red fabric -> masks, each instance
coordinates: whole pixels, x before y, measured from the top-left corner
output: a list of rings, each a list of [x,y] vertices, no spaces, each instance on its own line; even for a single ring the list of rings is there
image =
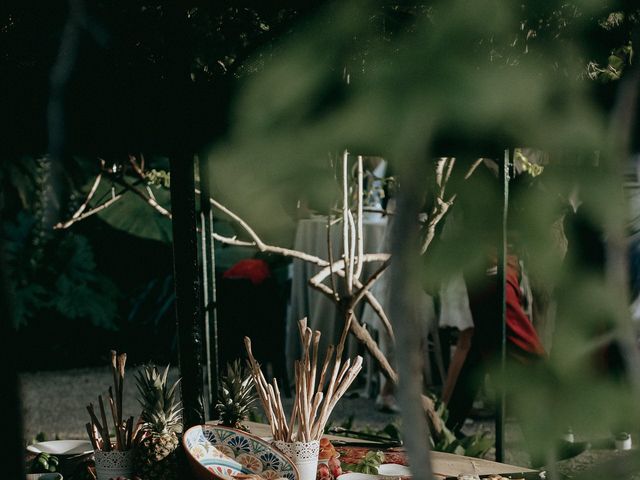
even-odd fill
[[[508,353],[518,361],[527,362],[533,358],[540,358],[546,354],[537,333],[522,307],[520,298],[519,271],[519,265],[517,257],[509,254],[507,261],[505,294],[506,306],[506,334]],[[488,361],[493,360],[500,349],[500,324],[502,320],[501,309],[498,301],[496,275],[486,276],[482,284],[469,289],[469,303],[474,323],[473,341],[479,350],[481,356]]]
[[[519,271],[517,258],[510,256],[507,263],[506,280],[506,311],[507,333],[507,341],[518,349],[533,355],[542,356],[545,354],[545,350],[533,325],[523,310],[520,300]]]
[[[270,277],[270,271],[268,265],[265,261],[257,259],[246,259],[238,262],[224,273],[223,277],[227,279],[248,279],[255,285],[261,284],[265,280]]]

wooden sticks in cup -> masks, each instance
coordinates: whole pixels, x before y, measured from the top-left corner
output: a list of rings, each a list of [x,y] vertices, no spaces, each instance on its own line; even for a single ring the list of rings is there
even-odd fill
[[[133,416],[123,421],[122,407],[125,366],[127,357],[126,352],[118,356],[115,351],[111,351],[111,364],[114,386],[109,388],[108,403],[111,413],[111,419],[114,426],[115,444],[112,444],[106,410],[102,395],[98,395],[100,417],[99,419],[91,402],[87,407],[90,418],[90,422],[85,425],[90,440],[95,450],[109,451],[113,450],[122,451],[130,449],[133,442]]]
[[[270,424],[274,440],[290,442],[299,441],[308,442],[321,439],[326,424],[336,404],[356,378],[362,367],[363,358],[358,355],[352,363],[349,359],[343,364],[341,359],[344,348],[344,338],[337,347],[329,345],[323,363],[319,365],[319,353],[318,349],[321,333],[310,329],[307,325],[307,319],[303,318],[298,324],[302,345],[302,356],[294,364],[295,378],[295,399],[292,413],[288,422],[282,405],[279,389],[275,378],[270,385],[266,380],[252,352],[251,341],[248,337],[243,338],[248,355],[251,372],[254,379],[257,391]],[[333,368],[329,368],[333,361]]]

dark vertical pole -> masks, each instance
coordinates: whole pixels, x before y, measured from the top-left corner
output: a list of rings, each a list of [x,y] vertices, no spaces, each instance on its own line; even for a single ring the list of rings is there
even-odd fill
[[[502,320],[500,324],[500,380],[497,384],[498,388],[496,407],[496,460],[500,462],[504,461],[505,420],[506,400],[505,387],[506,351],[506,270],[507,248],[508,241],[507,234],[507,218],[509,194],[509,150],[505,150],[503,163],[500,169],[499,179],[502,192],[502,199],[500,213],[501,217],[500,228],[498,234],[497,280],[498,303]]]
[[[0,238],[0,313],[0,337],[4,343],[0,349],[0,360],[5,369],[3,386],[0,390],[0,409],[6,422],[4,426],[7,444],[5,453],[6,462],[3,462],[4,478],[25,479],[25,474],[24,470],[22,421],[16,364],[16,343],[13,339],[14,334],[13,319],[11,305],[6,278],[6,270],[4,260],[4,245]]]
[[[185,429],[204,422],[202,358],[201,312],[196,227],[194,161],[191,155],[174,156],[170,161],[171,181],[171,193],[174,269],[174,280],[176,295],[176,309],[180,367],[182,379],[182,391],[184,423]]]
[[[200,187],[201,191],[200,202],[201,250],[203,283],[202,287],[204,312],[204,320],[206,355],[206,369],[209,417],[217,418],[215,407],[217,401],[219,365],[218,345],[217,300],[215,269],[215,261],[214,242],[212,237],[213,227],[213,214],[210,201],[210,176],[208,159],[206,155],[200,155],[199,160]]]

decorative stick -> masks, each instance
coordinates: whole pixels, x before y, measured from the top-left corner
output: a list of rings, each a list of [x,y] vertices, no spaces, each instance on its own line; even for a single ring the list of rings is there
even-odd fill
[[[260,399],[264,410],[267,415],[269,409],[266,392],[263,387],[261,375],[259,366],[253,355],[252,351],[251,342],[250,338],[245,336],[244,339],[245,348],[248,354],[249,364],[251,368],[252,374],[254,378],[254,383]]]
[[[337,390],[331,401],[329,412],[333,409],[338,400],[343,396],[347,389],[355,379],[357,375],[362,369],[362,357],[358,356],[354,362],[354,365],[352,366],[345,379],[340,385]],[[328,415],[327,417],[324,423],[328,420]]]
[[[292,412],[289,423],[288,428],[289,433],[288,437],[288,441],[291,442],[293,441],[295,423],[298,412],[298,406],[296,402],[294,402]]]
[[[93,428],[91,423],[86,423],[85,425],[87,433],[88,433],[89,439],[94,449],[94,450],[98,450],[98,444],[96,439],[94,435]]]
[[[322,401],[323,397],[323,393],[321,392],[317,392],[314,397],[313,405],[312,406],[311,413],[310,417],[312,426],[312,432],[313,430],[313,425],[319,406]]]
[[[318,391],[323,391],[324,389],[325,376],[330,362],[332,358],[335,348],[334,344],[330,344],[327,349],[324,362],[322,368],[317,388]]]
[[[118,360],[117,353],[114,349],[110,351],[111,357],[111,363],[112,371],[114,386],[115,396],[113,396],[114,402],[114,409],[115,415],[114,420],[114,424],[119,425],[120,423],[120,418],[118,413],[119,409],[119,405],[118,400],[121,397],[119,392],[120,388],[118,377],[119,377],[117,364]]]
[[[298,417],[298,428],[296,434],[297,437],[301,437],[303,428],[302,425],[303,420],[303,416],[301,402],[301,397],[300,390],[301,392],[300,379],[300,375],[299,362],[297,359],[294,363],[295,389],[294,401],[297,408],[296,409]]]
[[[95,414],[94,408],[92,403],[90,403],[86,408],[94,425],[95,425],[100,433],[103,431],[103,428]]]
[[[127,353],[122,353],[124,354],[119,355],[117,360],[118,370],[118,380],[119,384],[118,393],[118,406],[117,410],[118,418],[118,426],[121,426],[123,422],[122,410],[123,408],[123,387],[125,372],[125,366],[127,357]]]
[[[109,396],[108,398],[110,407],[112,414],[114,426],[115,426],[116,442],[117,449],[120,450],[124,442],[123,441],[120,429],[118,423],[116,409],[113,397],[112,387],[109,387]]]
[[[127,450],[131,448],[132,446],[132,442],[133,424],[134,418],[132,415],[127,421],[125,429],[125,434],[126,448]]]
[[[278,401],[277,409],[280,416],[280,422],[282,427],[284,440],[289,436],[289,431],[284,412],[284,409],[282,404],[281,397],[276,378],[274,378],[272,382],[276,400]]]
[[[309,428],[308,424],[309,414],[308,404],[306,400],[307,396],[306,387],[306,382],[304,377],[304,373],[305,367],[301,364],[299,364],[300,375],[299,380],[300,380],[299,393],[298,397],[299,397],[300,406],[299,410],[302,435],[305,442],[309,442],[310,440]]]
[[[343,366],[342,367],[340,373],[338,374],[337,381],[337,385],[339,386],[344,378],[350,365],[350,359],[347,359]]]
[[[271,404],[271,400],[270,396],[267,396],[267,403],[268,407],[266,412],[269,422],[274,440],[279,440],[279,429],[276,417]]]
[[[320,413],[320,420],[327,415],[327,410],[329,407],[329,400],[332,396],[334,392],[335,385],[340,367],[341,359],[340,344],[337,350],[331,377],[326,392],[325,396],[325,400],[322,405]],[[318,437],[319,433],[316,429],[314,432],[314,437]]]
[[[321,334],[320,331],[314,331],[313,334],[312,345],[313,349],[312,362],[310,368],[310,375],[308,387],[310,397],[314,396],[315,388],[315,383],[317,367],[318,357],[318,350],[320,338]]]
[[[257,392],[269,421],[274,440],[308,442],[320,439],[327,421],[336,403],[351,385],[362,368],[362,357],[357,356],[353,363],[349,358],[342,362],[342,353],[344,349],[344,334],[337,347],[329,344],[319,375],[319,380],[316,387],[316,378],[318,374],[318,353],[320,332],[311,330],[307,325],[307,319],[302,319],[298,324],[302,348],[301,359],[294,361],[295,385],[295,395],[292,412],[287,423],[277,379],[267,382],[260,366],[253,355],[251,341],[247,336],[244,341],[248,357],[248,362]],[[332,359],[333,364],[327,389],[324,392],[324,385]]]
[[[278,412],[278,408],[273,387],[269,384],[266,385],[267,398],[269,405],[269,415],[271,419],[271,424],[275,426],[274,435],[274,439],[278,440],[280,438],[282,430],[282,426],[280,423],[280,418]]]
[[[107,442],[109,446],[108,450],[111,450],[111,446],[110,435],[104,405],[104,403],[101,395],[98,396],[99,401],[99,405],[101,417],[103,423],[104,431],[103,439]],[[117,425],[116,430],[117,432]]]

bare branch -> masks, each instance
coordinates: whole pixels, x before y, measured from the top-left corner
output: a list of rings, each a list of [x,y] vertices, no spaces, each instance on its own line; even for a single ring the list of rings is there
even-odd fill
[[[363,262],[385,262],[390,258],[390,254],[386,253],[372,253],[363,255]],[[329,275],[331,271],[328,264],[324,268],[310,279],[309,283],[313,285],[323,282]],[[334,262],[331,266],[334,272],[335,272],[342,276],[345,272],[339,272],[345,268],[345,263],[343,258]]]
[[[350,308],[354,308],[357,303],[363,298],[373,285],[382,275],[390,264],[390,259],[387,259],[369,278],[363,285],[359,286],[358,292],[351,298],[350,303]]]
[[[322,267],[327,267],[329,262],[317,256],[291,249],[270,245],[265,243],[252,228],[248,225],[246,221],[219,202],[210,197],[210,203],[215,207],[236,221],[248,233],[253,242],[248,242],[239,240],[235,237],[227,237],[217,234],[212,234],[214,239],[222,243],[239,246],[255,248],[262,252],[273,253],[302,260],[316,265]],[[200,190],[196,189],[196,194],[201,194]]]
[[[356,228],[352,212],[348,208],[347,214],[349,237],[349,251],[347,267],[347,291],[350,296],[353,292],[353,281],[355,277],[356,249]]]
[[[67,229],[72,225],[89,217],[109,207],[114,203],[118,201],[124,196],[121,192],[104,203],[96,207],[91,209],[84,213],[76,217],[75,216],[63,223],[61,222],[57,224],[52,228],[57,229]]]
[[[102,178],[102,173],[99,173],[96,178],[84,202],[72,216],[72,220],[78,218],[84,211],[93,197],[99,185]]]
[[[130,164],[135,172],[141,180],[146,180],[146,178],[143,170],[144,160],[142,160],[142,166],[139,166],[134,155],[129,155],[128,159]]]
[[[343,155],[343,203],[342,207],[343,235],[343,255],[344,265],[349,265],[350,261],[349,254],[349,233],[348,214],[349,210],[348,187],[348,152],[345,148]],[[353,277],[348,271],[347,289],[350,294],[350,285],[349,279]]]
[[[212,238],[217,241],[224,244],[243,247],[253,248],[257,248],[255,242],[249,242],[240,240],[235,237],[227,237],[219,234],[215,232],[212,232]]]
[[[337,288],[335,278],[333,271],[332,266],[334,262],[333,255],[333,244],[331,234],[331,227],[332,225],[331,220],[331,216],[327,216],[327,241],[328,253],[330,272],[329,279],[330,277],[331,287],[334,293],[335,300],[333,301],[340,302],[340,297],[337,292]]]
[[[356,236],[355,240],[357,244],[357,257],[356,270],[354,274],[355,278],[359,279],[361,275],[363,266],[362,258],[364,254],[363,216],[363,205],[364,201],[363,196],[363,158],[360,154],[358,157],[357,168],[358,185],[357,192],[357,210],[356,217],[357,221]]]
[[[420,252],[421,254],[425,253],[434,237],[436,228],[439,223],[449,210],[455,201],[456,195],[454,195],[447,201],[445,201],[440,198],[436,198],[436,204],[433,209],[427,220],[426,229]]]
[[[475,161],[469,169],[465,175],[464,178],[466,180],[471,177],[471,176],[475,171],[479,165],[483,162],[483,159],[481,158]]]

